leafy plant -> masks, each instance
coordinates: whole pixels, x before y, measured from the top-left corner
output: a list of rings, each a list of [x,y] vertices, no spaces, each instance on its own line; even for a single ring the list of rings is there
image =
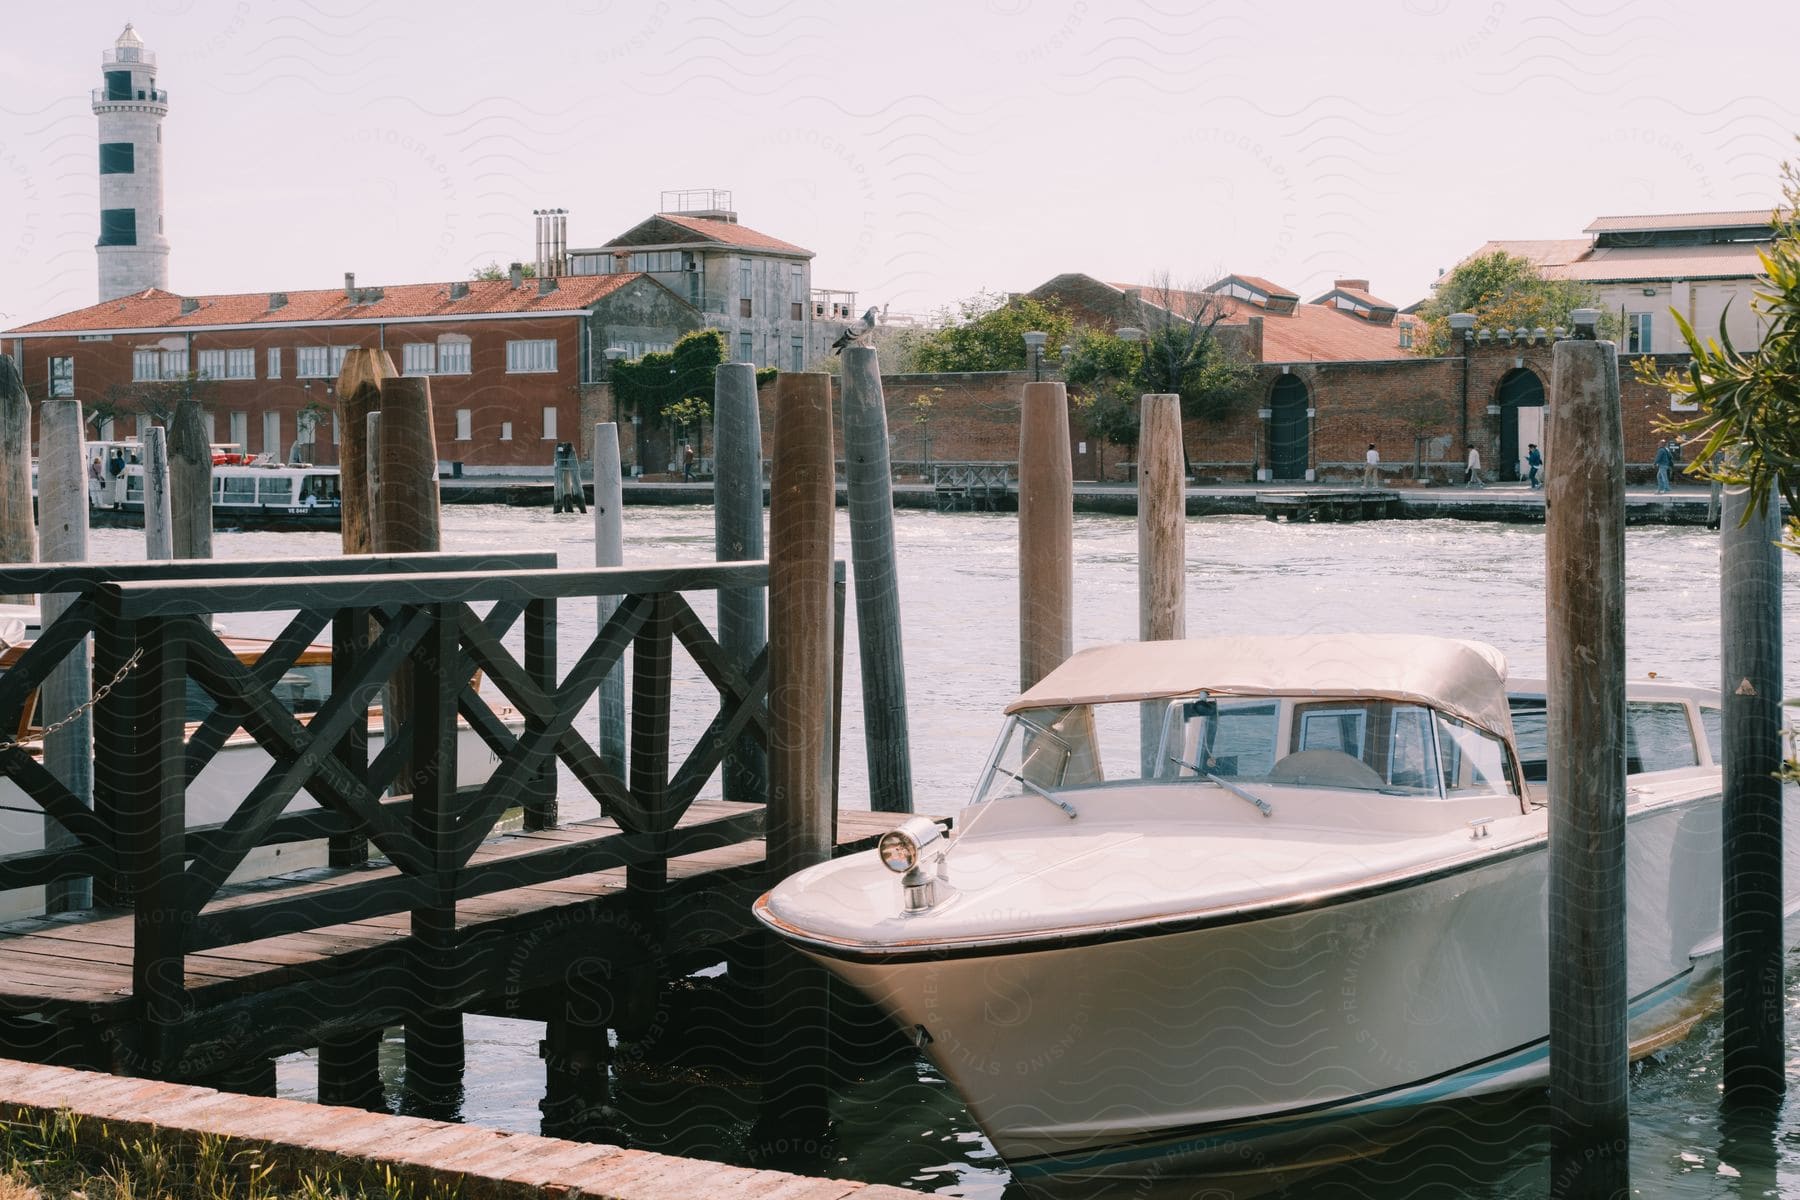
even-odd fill
[[[909,369],[924,372],[970,372],[1023,370],[1032,367],[1022,335],[1029,330],[1046,333],[1048,354],[1069,340],[1074,322],[1055,302],[1044,302],[1028,297],[1008,298],[984,291],[959,303],[958,314],[940,328],[921,335],[908,349]]]
[[[1501,250],[1463,262],[1438,281],[1433,296],[1419,309],[1418,316],[1424,323],[1424,336],[1415,338],[1413,352],[1423,356],[1440,356],[1451,353],[1455,345],[1447,317],[1460,311],[1475,315],[1477,328],[1546,328],[1571,325],[1570,313],[1577,308],[1601,308],[1596,290],[1575,281],[1546,279],[1530,260]],[[1601,337],[1615,337],[1618,323],[1613,315],[1603,311],[1599,331]]]

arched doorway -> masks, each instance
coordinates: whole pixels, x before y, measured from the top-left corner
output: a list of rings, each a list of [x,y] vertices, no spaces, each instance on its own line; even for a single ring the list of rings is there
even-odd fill
[[[1275,383],[1270,396],[1270,463],[1273,480],[1302,480],[1306,478],[1310,454],[1308,409],[1309,403],[1308,391],[1303,381],[1292,375],[1284,375]]]
[[[1542,381],[1535,372],[1524,368],[1511,370],[1500,381],[1497,391],[1497,403],[1500,409],[1500,460],[1493,466],[1501,479],[1520,480],[1528,477],[1524,461],[1528,445],[1537,444],[1542,452],[1545,446],[1544,421],[1546,399]]]

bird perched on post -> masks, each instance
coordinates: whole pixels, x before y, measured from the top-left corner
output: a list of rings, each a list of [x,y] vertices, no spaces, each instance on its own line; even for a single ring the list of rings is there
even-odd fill
[[[833,353],[839,355],[844,348],[860,341],[864,335],[875,327],[878,309],[872,306],[862,316],[860,326],[847,326],[832,344]]]

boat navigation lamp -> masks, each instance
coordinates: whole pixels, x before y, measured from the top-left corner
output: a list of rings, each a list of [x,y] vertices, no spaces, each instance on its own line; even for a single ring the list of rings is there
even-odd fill
[[[878,844],[878,853],[883,866],[896,873],[905,873],[919,865],[922,849],[941,837],[941,829],[930,818],[914,816],[896,828],[882,835]]]

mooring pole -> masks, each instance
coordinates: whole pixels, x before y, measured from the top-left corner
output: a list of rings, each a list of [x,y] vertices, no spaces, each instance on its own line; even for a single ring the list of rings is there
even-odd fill
[[[1776,775],[1782,764],[1782,569],[1780,495],[1774,491],[1759,511],[1747,487],[1725,489],[1721,531],[1721,652],[1723,707],[1723,901],[1724,1103],[1731,1108],[1773,1109],[1781,1103],[1785,1088],[1782,786]]]
[[[172,503],[172,493],[168,457],[167,431],[158,425],[143,430],[140,437],[144,472],[143,481],[146,560],[167,560],[174,558]]]
[[[374,1029],[338,1035],[322,1040],[318,1049],[318,1074],[317,1097],[320,1104],[353,1107],[379,1112],[385,1108],[384,1091],[379,1068],[379,1051],[383,1031]]]
[[[582,483],[579,474],[579,461],[574,445],[566,442],[557,444],[553,456],[553,513],[587,512]]]
[[[1554,445],[1545,486],[1549,776],[1549,1078],[1552,1196],[1562,1200],[1621,1200],[1629,1194],[1628,1046],[1626,1021],[1624,457],[1616,345],[1593,339],[1597,312],[1581,309],[1574,315],[1579,339],[1557,342],[1553,351],[1550,439]]]
[[[833,565],[835,489],[830,377],[822,373],[784,373],[776,380],[774,470],[771,491],[769,615],[769,793],[766,846],[769,884],[829,858],[832,850],[831,751],[833,668]],[[785,1145],[797,1157],[814,1157],[824,1149],[830,1077],[827,1040],[828,990],[824,972],[785,946],[773,945],[764,981],[770,1052],[759,1138],[764,1145]]]
[[[887,417],[877,351],[873,347],[853,346],[845,349],[842,362],[845,457],[863,701],[863,711],[871,810],[908,813],[914,811]]]
[[[36,525],[30,476],[31,442],[31,409],[17,367],[10,356],[0,354],[0,564],[30,563],[36,560]],[[0,603],[27,603],[31,597],[24,595],[0,594]]]
[[[72,399],[46,399],[40,404],[39,515],[41,550],[45,562],[85,562],[88,557],[89,504],[83,436],[84,416],[80,402]],[[93,804],[92,714],[87,709],[92,690],[90,641],[82,638],[48,675],[39,695],[39,711],[46,726],[70,718],[62,728],[44,738],[43,764],[82,804]],[[51,913],[88,908],[92,901],[91,880],[75,879],[46,884],[46,909]],[[46,630],[75,601],[73,593],[46,593],[40,598],[41,618]],[[54,849],[75,844],[75,839],[50,817],[45,817],[45,848]]]
[[[622,473],[617,423],[603,422],[594,425],[593,445],[595,566],[600,567],[622,566],[624,559]],[[602,761],[615,771],[620,779],[626,779],[626,723],[624,667],[615,664],[599,687],[599,751]],[[602,596],[597,598],[597,626],[603,626],[616,612],[622,600],[617,596]]]
[[[212,452],[206,430],[204,415],[198,402],[190,399],[177,401],[167,433],[172,554],[177,559],[208,559],[212,557]]]
[[[1139,628],[1141,641],[1170,640],[1185,638],[1185,479],[1179,394],[1148,394],[1141,396],[1138,475]],[[1144,777],[1155,776],[1165,705],[1147,704],[1141,708],[1141,764]]]
[[[715,376],[714,421],[714,486],[715,550],[717,561],[752,561],[764,558],[764,493],[762,436],[758,392],[753,364],[735,363],[719,366]],[[748,676],[750,665],[766,642],[766,596],[763,588],[720,589],[718,600],[718,637],[729,661]],[[733,740],[723,758],[721,771],[724,800],[766,804],[768,797],[768,762],[763,748],[754,737],[746,733]]]
[[[1024,384],[1021,411],[1019,473],[1019,591],[1021,692],[1030,688],[1071,655],[1073,647],[1073,487],[1065,385],[1059,381]]]
[[[363,455],[358,473],[362,476],[367,496],[365,521],[367,529],[365,553],[373,553],[380,540],[378,530],[381,475],[380,464],[380,434],[381,412],[377,410],[367,414],[364,421],[365,435]],[[348,520],[348,502],[346,510],[341,520]]]
[[[391,358],[382,350],[355,347],[346,354],[337,382],[340,411],[340,474],[342,547],[345,554],[373,553],[372,523],[375,508],[370,481],[377,443],[369,418],[380,411],[382,381],[396,375]]]
[[[394,376],[380,381],[379,484],[376,511],[377,536],[374,545],[377,553],[436,551],[442,548],[435,434],[428,380],[422,377]]]

